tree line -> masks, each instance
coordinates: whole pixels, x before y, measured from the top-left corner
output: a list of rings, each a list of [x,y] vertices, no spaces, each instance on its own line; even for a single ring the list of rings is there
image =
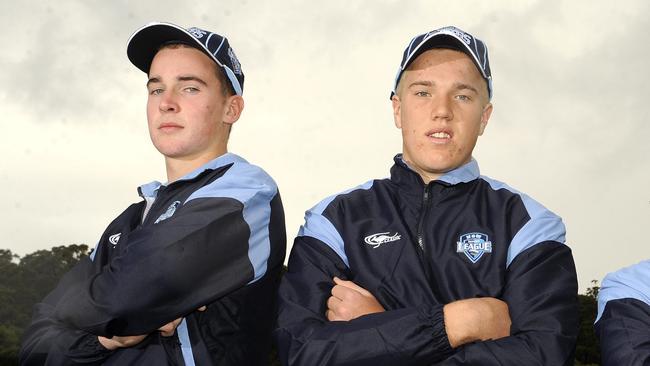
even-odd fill
[[[61,277],[80,260],[84,257],[89,255],[89,247],[84,244],[73,244],[65,246],[57,246],[47,250],[39,250],[21,257],[6,249],[0,249],[0,365],[17,365],[21,338],[25,329],[30,323],[33,305],[45,297],[56,285]],[[593,280],[593,286],[587,290],[585,294],[579,294],[580,312],[580,332],[576,349],[576,365],[600,365],[600,351],[593,327],[593,322],[597,312],[597,301],[598,289],[597,282]],[[274,352],[270,360],[270,365],[280,365]]]

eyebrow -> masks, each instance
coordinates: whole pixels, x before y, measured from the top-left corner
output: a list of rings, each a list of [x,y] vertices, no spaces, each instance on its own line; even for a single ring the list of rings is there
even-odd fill
[[[478,90],[473,86],[468,84],[459,82],[455,82],[452,87],[456,90],[470,90],[477,94],[479,94]],[[435,83],[431,81],[421,80],[417,80],[419,81],[415,81],[409,85],[409,88],[416,86],[432,87],[435,86]]]
[[[477,94],[479,94],[478,90],[473,86],[468,84],[462,83],[455,83],[454,86],[456,90],[470,90]]]
[[[418,80],[420,81],[415,81],[408,86],[410,88],[416,86],[422,86],[429,87],[434,86],[434,83],[430,81],[422,81]]]
[[[195,81],[205,86],[209,85],[202,79],[196,76],[192,75],[181,75],[176,78],[177,81]],[[161,79],[157,77],[151,77],[147,82],[146,86],[149,87],[150,84],[155,83],[160,83]]]

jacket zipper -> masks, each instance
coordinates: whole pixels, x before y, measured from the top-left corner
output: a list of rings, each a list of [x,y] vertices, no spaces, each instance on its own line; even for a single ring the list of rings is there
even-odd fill
[[[422,211],[418,224],[417,233],[418,254],[420,258],[420,261],[426,276],[430,284],[433,284],[433,280],[430,266],[430,262],[427,258],[426,251],[424,244],[425,243],[424,232],[424,224],[430,208],[431,200],[432,196],[431,192],[432,184],[431,182],[426,185],[424,189]]]
[[[430,190],[431,184],[427,184],[424,189],[422,210],[422,214],[420,215],[420,219],[418,224],[417,235],[417,242],[419,247],[422,254],[424,254],[426,251],[424,247],[424,237],[423,228],[426,217],[428,212],[431,199],[431,195]]]

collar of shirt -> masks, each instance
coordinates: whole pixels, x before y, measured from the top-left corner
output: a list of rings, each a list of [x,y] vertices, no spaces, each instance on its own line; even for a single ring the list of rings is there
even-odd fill
[[[246,160],[235,154],[231,153],[227,153],[208,162],[200,167],[178,179],[176,182],[193,179],[206,170],[213,170],[237,162],[246,162]],[[144,184],[138,187],[138,194],[144,198],[155,198],[160,188],[167,185],[169,183],[162,183],[158,181],[152,181],[152,182]]]
[[[466,183],[476,179],[480,177],[480,170],[477,162],[473,157],[469,162],[457,168],[447,172],[435,180],[440,181],[446,183],[450,185],[455,185],[461,183]],[[409,165],[403,158],[402,154],[398,154],[395,160],[401,162],[403,166],[417,174],[417,172],[412,168]]]

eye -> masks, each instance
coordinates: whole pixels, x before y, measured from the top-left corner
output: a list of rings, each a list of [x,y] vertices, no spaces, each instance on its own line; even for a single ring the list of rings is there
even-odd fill
[[[431,95],[429,92],[425,91],[416,91],[415,94],[416,96],[423,97],[427,97]]]
[[[190,93],[195,93],[199,92],[199,89],[193,86],[188,86],[182,89],[185,90],[183,91]]]
[[[455,95],[457,96],[455,98],[462,101],[469,101],[471,100],[470,96],[466,95],[462,95],[463,94],[459,95]]]
[[[162,94],[163,90],[162,88],[153,88],[155,89],[151,89],[149,92],[150,95],[158,95]]]

